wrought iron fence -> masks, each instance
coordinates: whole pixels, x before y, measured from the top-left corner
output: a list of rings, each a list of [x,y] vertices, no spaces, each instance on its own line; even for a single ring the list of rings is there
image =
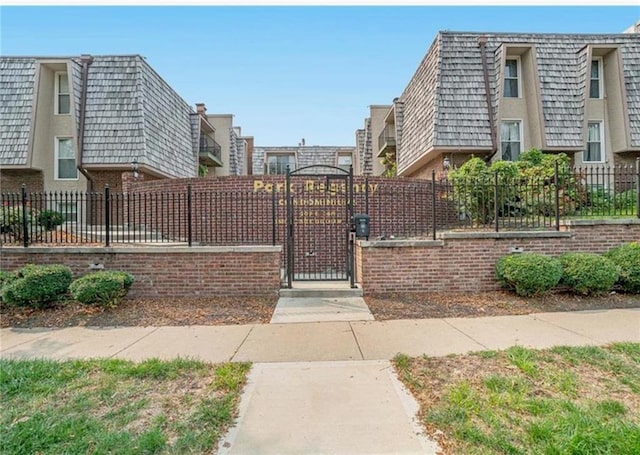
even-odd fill
[[[2,193],[0,211],[0,240],[2,244],[28,245],[71,244],[108,246],[139,243],[229,245],[256,244],[282,244],[285,238],[286,216],[283,200],[275,193],[275,183],[271,192],[236,190],[193,191],[191,186],[179,191],[132,193],[113,193],[107,188],[99,192],[56,192],[34,193],[23,187],[20,193]],[[517,178],[494,174],[482,179],[436,179],[435,173],[427,180],[368,178],[360,181],[355,200],[354,213],[367,213],[370,217],[372,238],[412,237],[434,238],[442,230],[485,230],[560,229],[561,220],[580,218],[611,217],[640,217],[640,173],[637,166],[556,169],[553,174]]]

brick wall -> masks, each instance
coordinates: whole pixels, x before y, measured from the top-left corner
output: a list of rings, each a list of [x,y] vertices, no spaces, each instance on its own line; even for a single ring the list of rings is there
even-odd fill
[[[90,272],[89,265],[96,263],[104,265],[105,270],[122,270],[132,273],[136,280],[128,295],[133,298],[176,297],[203,297],[221,295],[273,295],[279,290],[279,267],[280,247],[253,247],[157,248],[137,247],[128,248],[3,248],[0,257],[0,270],[15,270],[28,263],[43,264],[63,264],[71,267],[76,278]]]
[[[146,231],[161,232],[165,238],[185,241],[187,237],[187,186],[191,184],[191,230],[193,242],[204,245],[272,244],[274,239],[273,222],[275,214],[275,244],[286,245],[286,186],[284,176],[229,176],[213,179],[177,179],[147,182],[127,182],[124,186],[130,197],[126,202],[128,219],[124,222],[134,226],[143,226]],[[345,180],[330,179],[302,175],[292,179],[292,190],[294,194],[295,248],[296,272],[316,273],[331,269],[344,270],[346,263],[346,232],[350,227],[346,217],[345,194],[348,190]],[[369,213],[371,221],[371,237],[410,236],[428,236],[432,229],[432,182],[414,179],[371,177],[367,179],[357,175],[353,184],[354,214]],[[439,218],[447,211],[443,203],[439,202],[436,207]]]
[[[585,252],[602,253],[622,243],[640,240],[640,221],[627,220],[615,222],[588,222],[568,224],[563,232],[491,233],[443,233],[439,241],[387,241],[369,242],[359,241],[356,247],[356,277],[366,293],[389,292],[448,291],[482,291],[499,289],[500,285],[495,278],[494,266],[497,259],[510,253],[510,248],[519,247],[526,252],[534,252],[556,256],[566,252]]]
[[[4,193],[15,192],[17,193],[21,191],[22,184],[26,184],[27,191],[32,192],[41,192],[44,188],[44,181],[42,171],[24,170],[10,170],[4,169],[0,171],[0,192]]]

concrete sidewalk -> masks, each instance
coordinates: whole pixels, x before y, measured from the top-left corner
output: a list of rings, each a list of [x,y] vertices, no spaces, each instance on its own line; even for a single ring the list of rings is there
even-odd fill
[[[640,342],[640,309],[547,313],[519,316],[381,321],[347,321],[228,326],[135,327],[106,328],[76,327],[61,329],[1,329],[0,334],[0,358],[50,358],[55,359],[109,357],[137,360],[152,358],[192,357],[212,362],[235,361],[255,361],[241,398],[238,419],[219,445],[217,453],[230,455],[250,453],[269,454],[421,454],[434,455],[440,451],[437,443],[426,438],[416,419],[418,405],[397,379],[389,360],[399,352],[414,356],[422,355],[439,356],[489,349],[502,349],[515,345],[544,348],[556,345],[592,345],[620,341]],[[282,312],[282,319],[320,315],[325,316],[316,306],[300,309],[299,302],[292,301]],[[361,318],[362,314],[347,307],[345,313]]]
[[[55,359],[105,357],[139,360],[154,357],[166,359],[180,356],[198,358],[207,361],[297,362],[361,360],[388,360],[400,352],[413,356],[423,355],[440,356],[489,349],[503,349],[513,345],[542,348],[558,345],[593,345],[619,341],[640,342],[640,309],[619,309],[577,312],[547,313],[513,316],[381,321],[350,321],[226,326],[120,327],[111,328],[77,327],[58,329],[22,329],[6,328],[0,330],[0,358],[51,358]]]

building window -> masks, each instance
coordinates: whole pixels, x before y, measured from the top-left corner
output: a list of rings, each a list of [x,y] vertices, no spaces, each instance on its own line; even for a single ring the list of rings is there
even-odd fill
[[[77,203],[73,202],[71,203],[57,203],[57,211],[62,214],[63,217],[66,222],[77,222]]]
[[[520,67],[520,63],[519,59],[507,59],[505,62],[504,85],[504,97],[511,97],[518,98],[520,95],[520,85],[519,81]]]
[[[583,162],[603,162],[603,145],[602,122],[588,122],[587,141],[587,146],[583,156]]]
[[[68,75],[64,72],[55,72],[55,91],[56,95],[55,100],[55,113],[63,115],[66,114],[70,114],[70,97]]]
[[[277,155],[269,155],[267,158],[267,174],[271,175],[282,174],[286,174],[287,165],[291,172],[295,170],[295,154],[279,154]]]
[[[522,149],[522,140],[521,121],[503,121],[501,125],[501,143],[502,159],[508,161],[517,161]]]
[[[589,97],[593,99],[598,99],[602,98],[602,58],[597,58],[592,60],[591,64],[590,77],[590,90]]]
[[[56,138],[55,151],[55,176],[56,180],[74,180],[78,178],[77,172],[75,155],[71,138]]]
[[[351,154],[339,154],[337,158],[337,167],[338,167],[348,172],[350,169],[353,163]]]

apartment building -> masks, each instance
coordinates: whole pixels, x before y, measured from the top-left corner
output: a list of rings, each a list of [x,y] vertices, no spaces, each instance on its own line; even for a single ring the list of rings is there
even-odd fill
[[[204,104],[198,104],[195,111],[140,55],[111,55],[97,56],[84,55],[75,57],[0,57],[0,184],[2,192],[17,191],[23,183],[31,190],[88,191],[102,189],[107,183],[115,191],[121,190],[123,173],[135,173],[139,180],[225,175],[241,173],[248,167],[242,161],[253,138],[239,136],[239,128],[232,126],[232,115],[208,116]]]
[[[516,160],[523,151],[535,148],[551,153],[563,152],[569,154],[577,165],[589,166],[633,163],[640,153],[640,39],[637,33],[607,34],[467,33],[443,31],[438,34],[407,86],[386,113],[382,124],[371,124],[371,131],[384,131],[386,139],[378,141],[372,159],[395,155],[398,176],[430,177],[433,170],[441,172],[445,163],[457,167],[474,154],[488,160]],[[366,161],[366,148],[359,145]],[[363,163],[364,169],[374,164]],[[358,133],[366,140],[366,132]]]
[[[315,165],[321,165],[337,167],[347,170],[354,165],[355,147],[329,146],[309,146],[301,144],[297,146],[265,147],[258,146],[254,147],[252,157],[253,175],[266,175],[285,174],[288,166],[291,171],[304,167]],[[355,167],[354,174],[357,174]]]

